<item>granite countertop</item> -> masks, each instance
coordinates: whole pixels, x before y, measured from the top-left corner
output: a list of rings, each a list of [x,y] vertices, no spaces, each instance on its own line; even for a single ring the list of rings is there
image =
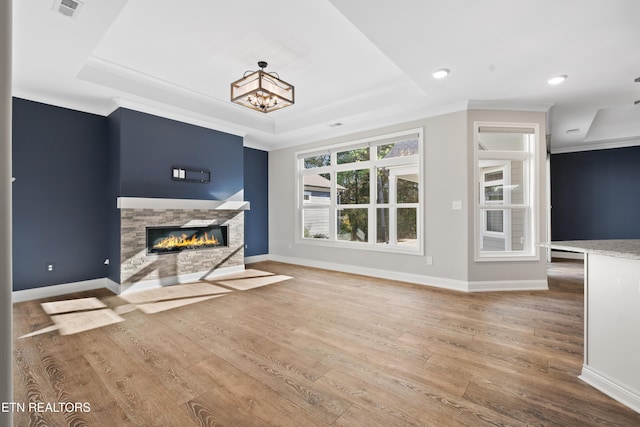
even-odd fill
[[[634,239],[620,239],[616,240],[585,240],[563,241],[553,241],[543,246],[554,249],[585,253],[604,255],[608,256],[640,260],[640,240]]]

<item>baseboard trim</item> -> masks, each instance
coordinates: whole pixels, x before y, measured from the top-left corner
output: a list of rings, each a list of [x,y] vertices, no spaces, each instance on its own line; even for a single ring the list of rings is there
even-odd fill
[[[114,281],[109,278],[105,278],[105,287],[109,290],[116,295],[120,293],[120,284]]]
[[[41,287],[17,291],[13,291],[12,296],[12,302],[16,303],[46,298],[79,292],[98,289],[102,288],[106,288],[115,293],[113,289],[108,285],[106,277],[88,280],[68,283]]]
[[[181,283],[188,283],[206,279],[214,278],[218,276],[236,273],[244,271],[244,265],[216,269],[213,272],[207,271],[165,278],[144,281],[129,285],[121,285],[108,278],[102,278],[41,287],[16,291],[12,291],[12,302],[16,303],[64,295],[79,292],[105,288],[117,295],[119,294],[163,287]]]
[[[245,265],[248,264],[260,262],[265,261],[269,261],[270,259],[269,254],[264,254],[266,255],[261,255],[246,257],[244,259]]]
[[[640,413],[640,392],[622,385],[602,374],[592,368],[587,366],[583,366],[582,372],[579,378],[586,383],[619,402]]]
[[[546,279],[541,280],[516,280],[494,281],[476,281],[468,283],[468,292],[484,292],[507,291],[529,291],[548,290],[548,283]]]
[[[464,292],[518,291],[548,290],[547,280],[474,281],[474,282],[386,270],[299,258],[276,255],[260,255],[245,258],[245,264],[267,261],[273,261],[324,269],[391,280],[396,280],[414,284]],[[116,294],[120,294],[158,288],[183,283],[188,283],[244,271],[245,265],[221,268],[213,271],[207,271],[138,282],[134,284],[119,284],[108,278],[103,278],[17,291],[13,292],[12,300],[14,303],[62,295],[77,292],[105,288]]]
[[[494,281],[480,281],[472,282],[461,280],[430,276],[379,269],[334,263],[276,255],[269,255],[268,259],[274,261],[342,272],[392,280],[396,280],[414,284],[464,292],[514,291],[523,291],[548,290],[547,279],[539,280],[516,280]]]
[[[466,292],[468,289],[466,281],[428,276],[394,271],[349,265],[326,262],[307,259],[288,257],[276,255],[270,255],[270,260],[286,263],[330,270],[379,278],[402,281],[409,283]]]

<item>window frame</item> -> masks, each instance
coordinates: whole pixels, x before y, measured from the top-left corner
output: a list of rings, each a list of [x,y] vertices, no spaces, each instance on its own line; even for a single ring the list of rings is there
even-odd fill
[[[294,152],[296,193],[295,202],[295,244],[302,244],[363,250],[401,253],[419,255],[424,255],[424,227],[423,223],[424,201],[424,144],[422,127],[393,133]],[[409,167],[413,169],[417,166],[418,178],[418,203],[391,203],[391,199],[384,203],[378,203],[377,172],[379,167]],[[416,208],[416,244],[411,246],[395,243],[377,242],[377,226],[379,209],[388,209],[390,222],[392,217],[395,222],[392,227],[389,221],[389,229],[397,228],[397,211],[404,208]],[[369,202],[357,204],[338,204],[337,174],[342,171],[369,169]],[[338,213],[346,209],[367,209],[367,242],[357,242],[338,239]],[[327,206],[310,207],[303,204],[304,175],[330,174],[330,202]],[[307,209],[328,209],[329,217],[329,238],[325,239],[305,237],[303,216]],[[381,159],[377,159],[377,147],[392,143],[414,139],[418,139],[418,154]],[[337,153],[365,147],[370,147],[368,160],[337,164]],[[304,158],[330,154],[330,165],[311,168],[304,168]]]
[[[539,171],[540,127],[537,123],[474,122],[474,135],[473,142],[474,162],[473,166],[474,184],[474,253],[476,262],[515,261],[539,261],[540,255],[536,243],[539,227],[538,221],[539,215],[538,187]],[[497,203],[485,200],[484,190],[486,186],[480,176],[480,160],[504,161],[506,166],[512,161],[522,161],[526,166],[523,172],[523,177],[529,184],[524,190],[523,203],[515,204],[511,203],[510,194],[503,190],[503,201]],[[533,140],[527,150],[518,151],[500,150],[479,150],[480,128],[494,128],[525,133],[524,130],[530,130],[533,136]],[[514,210],[522,210],[525,223],[523,232],[526,246],[523,250],[511,250],[511,231],[507,231],[512,225],[508,219]],[[486,232],[486,210],[503,210],[503,227],[504,233]],[[483,239],[485,235],[489,237],[499,237],[505,239],[505,251],[495,251],[483,250]],[[511,172],[509,166],[502,179],[508,186],[511,181]],[[501,168],[496,163],[496,168]]]

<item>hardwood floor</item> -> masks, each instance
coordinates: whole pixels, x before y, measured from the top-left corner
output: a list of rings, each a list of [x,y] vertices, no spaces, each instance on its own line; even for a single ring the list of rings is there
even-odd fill
[[[70,335],[52,331],[24,338],[19,337],[53,325],[40,304],[46,300],[14,304],[14,402],[89,402],[90,412],[15,411],[15,426],[369,426],[504,426],[567,426],[640,426],[640,416],[579,380],[583,350],[583,292],[581,263],[553,262],[549,269],[549,291],[469,294],[271,262],[256,263],[250,267],[293,278],[271,285],[227,294],[151,315],[129,307],[127,302],[105,290],[79,293],[45,301],[95,297],[119,314],[125,321]]]

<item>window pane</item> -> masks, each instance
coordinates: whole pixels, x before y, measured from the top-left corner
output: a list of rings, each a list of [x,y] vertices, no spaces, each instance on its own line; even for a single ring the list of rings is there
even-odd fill
[[[368,209],[360,208],[355,209],[341,209],[337,211],[338,239],[342,241],[364,242],[368,242]]]
[[[369,154],[370,150],[368,146],[363,148],[354,149],[337,153],[337,163],[342,164],[351,163],[370,160]]]
[[[486,231],[490,232],[494,232],[501,233],[504,231],[504,219],[502,210],[487,210],[486,213]]]
[[[389,203],[389,169],[383,167],[381,168],[376,168],[376,174],[377,180],[376,187],[377,191],[376,193],[377,203]]]
[[[419,146],[418,139],[409,139],[411,140],[400,141],[392,143],[377,146],[377,159],[381,159],[405,156],[413,155],[417,155],[419,152]]]
[[[379,208],[376,210],[377,216],[377,224],[376,239],[377,243],[389,243],[389,208]]]
[[[304,168],[307,169],[318,167],[329,166],[330,164],[330,154],[327,153],[322,155],[306,157],[303,160],[304,164]]]
[[[526,208],[513,208],[515,209],[493,210],[483,210],[482,214],[484,230],[481,233],[481,242],[482,250],[487,251],[525,251],[529,244],[526,229],[527,222],[529,221]]]
[[[510,161],[485,159],[481,162],[492,164],[500,163],[503,165],[501,170],[494,170],[495,166],[490,167],[488,172],[485,168],[480,168],[480,175],[484,181],[484,185],[479,196],[484,197],[480,203],[503,202],[507,204],[525,204],[527,196],[526,189],[529,184],[527,176],[528,161],[518,160],[508,160]]]
[[[418,182],[416,182],[398,177],[397,182],[397,203],[419,203],[419,187]]]
[[[500,171],[490,172],[485,174],[485,181],[491,181],[502,180],[503,178],[503,172],[501,169]]]
[[[329,221],[330,213],[329,209],[305,209],[302,211],[303,219],[303,238],[324,239],[329,239]]]
[[[316,206],[329,205],[331,202],[331,188],[330,173],[323,174],[307,175],[303,176],[303,202],[305,206]]]
[[[503,201],[503,185],[495,185],[491,186],[486,186],[485,189],[485,193],[484,198],[485,196],[485,202],[498,201]]]
[[[478,145],[478,149],[481,151],[491,150],[504,151],[529,151],[529,142],[533,135],[519,133],[501,132],[481,132],[478,136],[479,140]]]
[[[397,208],[397,234],[398,244],[403,245],[417,245],[417,208]]]
[[[511,222],[510,226],[511,234],[511,251],[523,251],[525,248],[527,238],[525,230],[525,225],[527,221],[526,209],[510,209],[510,218]]]
[[[417,212],[422,201],[419,195],[421,176],[421,159],[419,155],[423,142],[420,131],[416,129],[377,137],[366,141],[360,140],[347,145],[334,145],[296,154],[298,203],[296,219],[298,239],[303,238],[309,243],[331,242],[339,243],[354,242],[370,243],[361,245],[351,244],[347,246],[379,250],[392,249],[403,245],[411,251],[415,251],[422,246],[417,240],[417,229],[422,227],[422,218],[418,219]],[[498,169],[492,164],[491,172]]]
[[[338,196],[338,204],[368,204],[370,199],[369,190],[369,184],[370,176],[369,169],[362,169],[358,170],[353,170],[337,172]]]
[[[515,160],[510,162],[511,180],[507,188],[511,204],[524,204],[526,196],[525,193],[525,188],[528,184],[527,180],[525,177],[525,169],[526,161],[517,161]]]

